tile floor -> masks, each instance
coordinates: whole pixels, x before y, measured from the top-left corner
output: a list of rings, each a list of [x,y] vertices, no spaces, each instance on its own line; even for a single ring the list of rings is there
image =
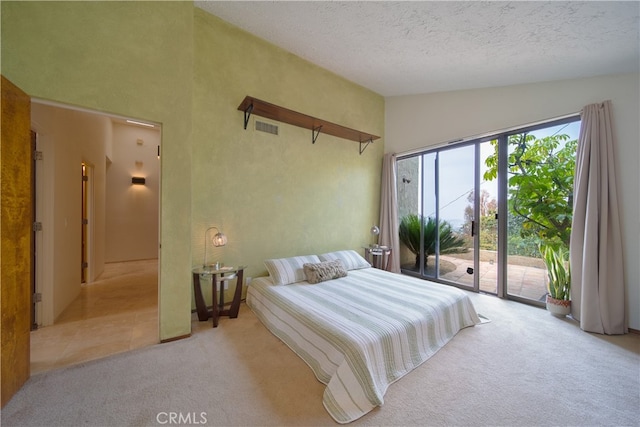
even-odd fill
[[[45,371],[104,357],[109,355],[147,346],[159,342],[158,323],[158,264],[156,259],[148,260],[106,264],[104,273],[93,283],[82,286],[80,294],[59,317],[54,325],[43,327],[31,332],[31,374]]]

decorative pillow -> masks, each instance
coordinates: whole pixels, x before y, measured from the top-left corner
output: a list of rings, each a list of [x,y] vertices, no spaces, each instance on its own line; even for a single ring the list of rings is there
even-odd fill
[[[303,268],[304,263],[317,263],[321,260],[315,255],[310,255],[308,256],[302,256],[286,258],[266,260],[264,263],[275,285],[286,285],[306,280]]]
[[[319,255],[320,261],[327,261],[340,260],[346,269],[347,270],[352,270],[357,269],[368,268],[372,265],[363,258],[363,257],[353,250],[343,250]]]
[[[312,284],[347,276],[347,272],[342,263],[339,259],[332,261],[326,261],[314,264],[310,263],[305,263],[303,266],[304,273],[307,281]]]

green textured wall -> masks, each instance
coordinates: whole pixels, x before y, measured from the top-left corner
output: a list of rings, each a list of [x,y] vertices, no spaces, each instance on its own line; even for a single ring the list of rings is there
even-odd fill
[[[357,142],[321,134],[314,145],[309,130],[253,116],[246,130],[242,129],[244,114],[236,109],[247,95],[306,114],[380,136],[384,134],[384,98],[345,80],[222,21],[216,17],[195,9],[195,59],[192,179],[193,255],[202,260],[204,231],[209,225],[222,227],[229,240],[227,246],[215,249],[214,256],[225,263],[246,263],[249,267],[247,275],[254,276],[267,274],[263,262],[267,258],[319,253],[340,249],[359,249],[371,240],[370,227],[378,222],[379,198],[383,144],[380,139],[360,154]],[[255,119],[279,125],[279,136],[255,131]]]
[[[12,2],[2,1],[1,70],[4,75],[33,97],[160,122],[163,126],[162,145],[161,241],[162,245],[160,268],[160,339],[166,339],[190,333],[190,289],[191,243],[188,238],[191,232],[191,119],[193,76],[193,5],[187,2]]]
[[[383,148],[381,139],[359,156],[357,143],[321,134],[313,146],[309,130],[278,123],[281,133],[277,137],[252,130],[254,117],[246,131],[242,127],[243,114],[236,109],[246,94],[317,117],[380,136],[384,134],[384,98],[317,67],[195,8],[188,2],[2,2],[2,73],[33,97],[159,122],[163,124],[161,174],[160,339],[168,339],[190,333],[191,265],[202,263],[204,230],[209,226],[222,226],[229,239],[228,245],[213,252],[213,256],[227,263],[246,263],[250,277],[265,274],[263,259],[349,248],[358,249],[370,240],[369,228],[378,221],[380,177]]]

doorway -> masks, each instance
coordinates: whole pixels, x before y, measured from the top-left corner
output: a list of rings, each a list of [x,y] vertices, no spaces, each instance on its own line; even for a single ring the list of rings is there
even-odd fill
[[[36,320],[41,327],[32,333],[31,371],[36,372],[77,362],[158,342],[158,291],[160,282],[158,273],[159,197],[160,168],[157,153],[161,132],[159,125],[153,123],[158,142],[151,145],[152,139],[144,136],[148,142],[149,160],[141,158],[139,139],[116,134],[115,127],[125,127],[126,119],[93,111],[81,110],[47,102],[33,101],[32,126],[38,133],[39,146],[43,154],[36,167],[39,178],[35,199],[43,227],[38,236],[44,249],[36,252],[37,286],[42,295],[38,313],[44,313]],[[136,257],[136,246],[124,245],[132,251],[120,259],[108,259],[106,254],[108,243],[119,236],[107,229],[108,216],[113,214],[107,205],[108,180],[107,171],[110,167],[120,185],[111,202],[117,209],[127,207],[127,200],[134,200],[138,209],[142,208],[152,231],[149,237],[141,236],[152,249]],[[96,330],[104,326],[111,328],[113,332],[92,343],[90,338],[80,336],[81,331]],[[148,175],[144,190],[131,188],[131,176],[142,172]],[[124,155],[113,148],[117,143],[133,145],[137,156]],[[117,217],[116,223],[126,230],[127,214]],[[110,309],[107,303],[119,306],[117,312]],[[117,340],[128,343],[125,347],[114,344]],[[104,316],[109,316],[115,323],[109,323]],[[136,271],[144,271],[144,276],[137,275]],[[94,332],[96,339],[103,332]],[[144,263],[143,269],[136,262]],[[50,351],[47,355],[39,350]],[[61,335],[56,337],[56,328]],[[145,295],[139,298],[144,289]]]
[[[580,116],[572,116],[511,131],[397,157],[397,183],[401,270],[406,274],[459,287],[474,292],[480,292],[542,306],[546,291],[546,270],[540,254],[540,245],[554,243],[568,244],[571,220],[573,174]]]

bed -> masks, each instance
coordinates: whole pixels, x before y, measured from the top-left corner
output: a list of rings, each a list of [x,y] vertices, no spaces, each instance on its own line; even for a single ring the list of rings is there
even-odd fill
[[[479,324],[480,320],[469,297],[459,289],[373,268],[354,251],[338,251],[327,254],[265,261],[270,276],[253,279],[247,290],[247,304],[267,328],[308,364],[319,381],[326,385],[323,398],[323,405],[335,421],[342,424],[354,421],[383,403],[383,397],[389,385],[405,375],[425,361],[446,344],[462,328]],[[332,262],[345,267],[336,276],[318,280],[303,271],[309,266],[322,266]]]

